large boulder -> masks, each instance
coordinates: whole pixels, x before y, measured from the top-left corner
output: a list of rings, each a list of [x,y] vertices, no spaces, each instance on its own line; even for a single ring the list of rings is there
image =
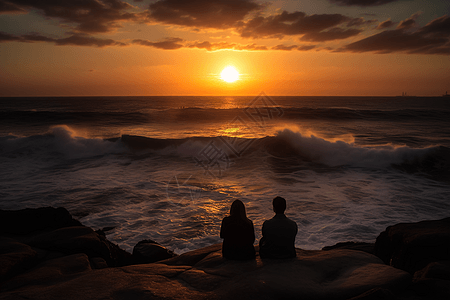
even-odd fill
[[[27,245],[16,241],[14,239],[8,238],[0,237],[0,282],[1,282],[27,269],[32,267],[37,261],[38,256],[37,252]]]
[[[89,259],[85,254],[80,253],[59,258],[48,260],[41,263],[32,269],[17,276],[2,284],[2,291],[14,290],[15,289],[26,286],[39,285],[44,285],[54,284],[58,282],[63,282],[74,277],[76,275],[91,270]]]
[[[350,241],[346,242],[340,242],[332,246],[327,246],[322,248],[322,250],[326,251],[336,249],[346,249],[357,250],[365,252],[372,254],[374,254],[374,243],[359,242],[355,242]]]
[[[400,269],[405,270],[413,274],[417,271],[422,269],[431,262],[448,260],[450,256],[450,217],[445,219],[432,221],[423,221],[416,223],[402,223],[389,227],[377,237],[375,245],[375,254],[382,259],[385,263]]]
[[[156,242],[152,240],[145,240],[138,242],[133,249],[133,262],[139,264],[151,263],[171,258],[177,256],[174,252],[162,246]]]
[[[6,234],[21,235],[30,234],[38,231],[58,229],[58,228],[74,226],[81,226],[80,222],[72,218],[69,212],[64,208],[43,207],[34,209],[29,208],[20,210],[0,210],[0,234],[4,235]]]
[[[25,237],[21,237],[20,240],[24,243],[37,248],[46,250],[59,252],[67,255],[79,253],[84,253],[90,257],[90,258],[99,257],[103,258],[109,266],[122,266],[131,263],[131,255],[106,239],[106,237],[93,231],[91,228],[83,226],[74,226],[72,227],[66,227]]]
[[[413,280],[415,289],[417,294],[430,297],[434,299],[446,299],[446,300],[450,298],[450,261],[449,260],[445,261],[433,262],[421,270],[415,272]]]
[[[13,211],[5,210],[0,210],[0,239],[6,240],[0,244],[0,259],[2,266],[0,273],[0,281],[15,274],[19,271],[27,269],[44,260],[80,253],[88,255],[94,262],[98,262],[97,268],[105,267],[100,258],[110,266],[122,266],[132,263],[130,254],[109,241],[104,234],[95,232],[91,228],[83,226],[80,222],[74,219],[66,209],[60,208],[45,207],[34,209],[25,209]]]

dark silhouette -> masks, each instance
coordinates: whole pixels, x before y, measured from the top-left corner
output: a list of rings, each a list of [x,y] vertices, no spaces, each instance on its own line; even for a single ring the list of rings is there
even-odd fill
[[[273,218],[264,222],[262,228],[262,237],[259,243],[259,253],[261,258],[292,258],[296,256],[295,243],[295,239],[298,229],[296,223],[285,216],[284,212],[286,208],[286,200],[281,197],[275,197],[273,200],[273,209],[276,214]]]
[[[228,259],[241,260],[253,259],[255,256],[255,250],[253,244],[255,240],[254,227],[252,221],[247,218],[244,204],[241,200],[236,200],[231,204],[230,216],[225,217],[222,222],[221,228],[220,237],[224,239],[222,247],[222,256]]]

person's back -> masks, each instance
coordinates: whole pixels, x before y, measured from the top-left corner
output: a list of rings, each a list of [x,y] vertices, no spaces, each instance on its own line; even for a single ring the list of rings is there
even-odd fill
[[[273,201],[274,211],[276,214],[273,218],[264,222],[262,229],[262,237],[259,244],[259,253],[261,258],[291,258],[296,256],[295,245],[295,239],[298,229],[296,223],[285,216],[284,212],[286,207],[286,201],[280,197],[276,197]]]
[[[231,208],[230,216],[225,217],[222,222],[220,234],[220,237],[224,239],[222,249],[223,256],[226,258],[240,260],[251,259],[255,257],[255,250],[253,246],[253,243],[255,239],[254,229],[252,221],[247,218],[245,214],[245,207],[240,200],[235,200]]]

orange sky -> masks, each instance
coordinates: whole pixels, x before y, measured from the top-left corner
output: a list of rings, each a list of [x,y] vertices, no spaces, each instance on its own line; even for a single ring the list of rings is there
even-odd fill
[[[440,95],[450,90],[450,16],[450,1],[384,0],[364,0],[266,1],[242,0],[238,1],[208,0],[183,1],[179,0],[139,1],[101,0],[72,1],[55,5],[54,1],[0,0],[0,96],[177,95],[256,95],[263,91],[270,95],[399,95],[403,92],[413,95]],[[227,83],[220,79],[219,73],[228,65],[234,66],[241,74],[240,79],[233,83]]]

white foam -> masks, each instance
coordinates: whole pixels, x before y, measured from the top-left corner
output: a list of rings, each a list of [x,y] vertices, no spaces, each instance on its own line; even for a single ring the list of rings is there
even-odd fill
[[[411,161],[423,157],[433,147],[425,148],[410,148],[405,146],[401,147],[397,147],[390,145],[375,148],[361,147],[349,142],[340,140],[330,140],[311,134],[308,136],[299,131],[293,131],[289,128],[278,132],[278,137],[282,138],[289,142],[298,152],[302,156],[312,161],[322,163],[333,167],[335,166],[348,165],[356,167],[386,167],[392,164],[399,164],[406,161]]]

